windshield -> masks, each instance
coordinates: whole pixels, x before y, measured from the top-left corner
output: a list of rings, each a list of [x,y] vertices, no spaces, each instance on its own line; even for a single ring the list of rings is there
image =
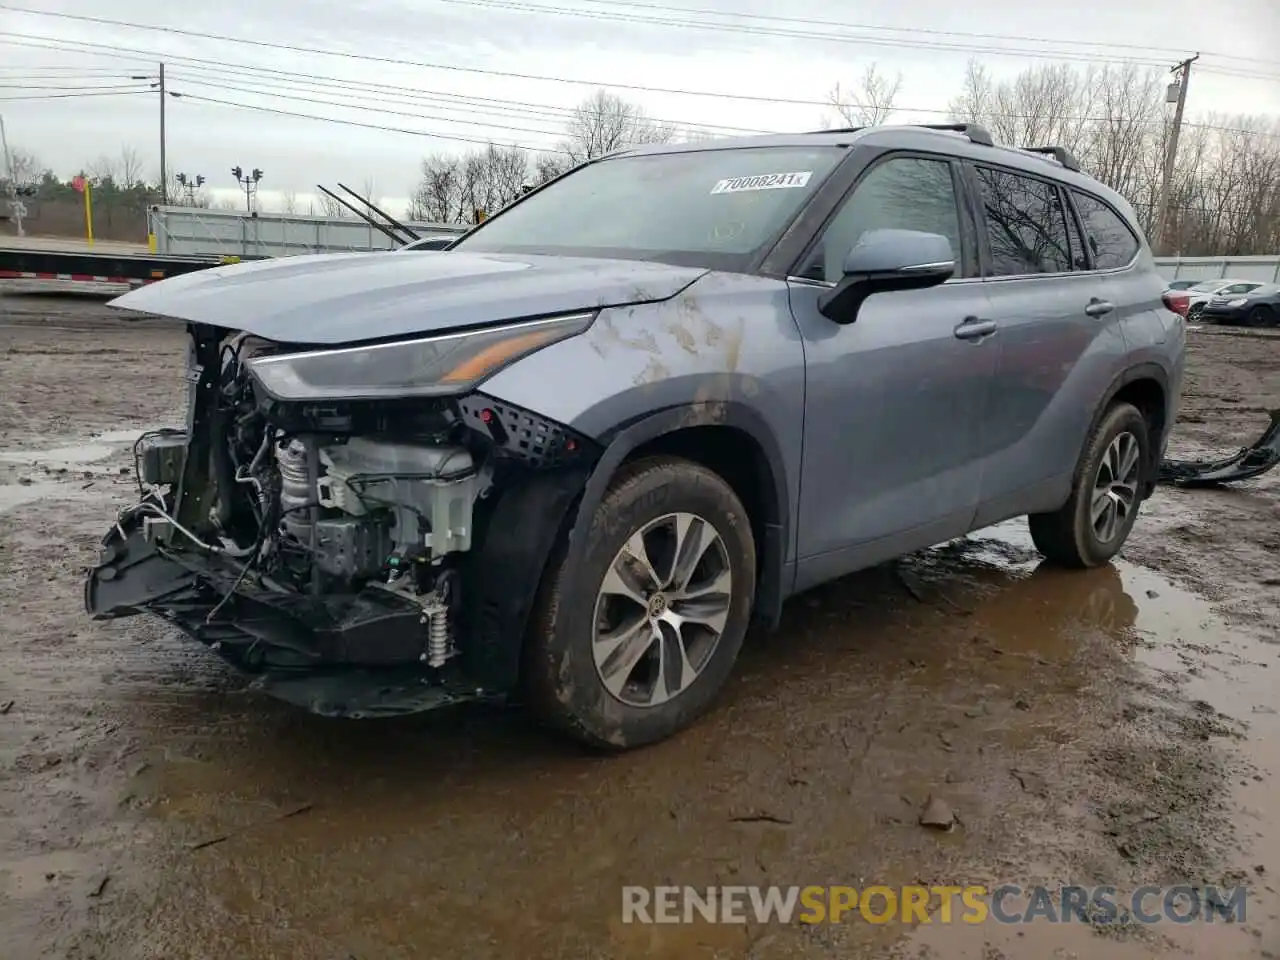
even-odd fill
[[[1212,280],[1198,283],[1188,288],[1190,291],[1199,292],[1212,292],[1225,284],[1220,280]]]
[[[466,252],[537,253],[660,261],[716,269],[741,270],[785,227],[844,154],[838,146],[718,149],[622,157],[591,163],[520,202],[473,231],[452,249]]]

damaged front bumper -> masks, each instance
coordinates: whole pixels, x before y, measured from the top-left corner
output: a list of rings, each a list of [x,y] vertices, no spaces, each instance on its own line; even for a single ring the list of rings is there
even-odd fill
[[[148,497],[124,512],[103,538],[99,562],[88,571],[84,589],[85,609],[92,618],[104,621],[146,613],[165,620],[251,677],[251,688],[323,716],[358,719],[421,712],[467,701],[504,699],[517,688],[525,627],[549,556],[587,479],[588,466],[534,475],[498,496],[463,575],[462,617],[458,627],[459,655],[439,669],[425,663],[428,628],[420,604],[391,590],[367,587],[358,593],[314,596],[269,588],[234,559],[162,543],[146,531]]]
[[[85,583],[85,610],[97,619],[111,619],[145,613],[159,616],[252,677],[252,687],[320,715],[358,718],[414,712],[493,695],[453,670],[446,674],[422,669],[422,612],[419,606],[391,592],[366,590],[357,595],[314,597],[266,590],[241,580],[241,571],[226,559],[168,547],[146,536],[141,513],[125,515],[105,536],[99,563],[90,571]]]
[[[1163,460],[1157,478],[1158,482],[1187,487],[1209,487],[1258,477],[1280,464],[1280,409],[1269,410],[1270,424],[1257,441],[1228,457],[1197,460]]]

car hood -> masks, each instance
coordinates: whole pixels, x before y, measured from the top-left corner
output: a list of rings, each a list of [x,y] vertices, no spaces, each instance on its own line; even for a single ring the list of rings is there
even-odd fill
[[[317,254],[251,262],[200,270],[141,287],[110,302],[113,307],[244,331],[270,340],[311,344],[332,344],[415,335],[534,316],[664,300],[676,295],[708,271],[702,269],[626,260],[463,253],[451,251],[429,256],[397,256],[384,253]]]

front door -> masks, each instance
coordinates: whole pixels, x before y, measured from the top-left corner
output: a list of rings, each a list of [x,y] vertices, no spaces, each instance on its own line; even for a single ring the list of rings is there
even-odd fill
[[[806,363],[806,405],[797,552],[799,560],[797,589],[966,532],[976,510],[980,478],[976,457],[989,384],[996,369],[998,334],[992,332],[982,283],[971,276],[971,243],[961,225],[957,168],[948,158],[892,155],[875,163],[860,177],[790,280],[790,304],[804,344]],[[952,242],[958,276],[935,288],[873,295],[862,306],[854,323],[842,326],[819,314],[817,298],[840,279],[844,257],[865,231],[884,228],[914,229],[943,235]]]

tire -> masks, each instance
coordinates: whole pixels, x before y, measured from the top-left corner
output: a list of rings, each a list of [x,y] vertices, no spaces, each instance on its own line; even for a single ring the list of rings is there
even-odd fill
[[[1273,309],[1265,305],[1259,305],[1252,308],[1248,314],[1247,325],[1251,327],[1267,327],[1275,325],[1280,318]]]
[[[755,592],[756,552],[748,514],[725,480],[699,463],[657,456],[622,467],[590,520],[583,560],[577,569],[568,569],[567,538],[563,537],[542,584],[525,650],[524,681],[530,703],[543,721],[594,748],[617,751],[657,742],[692,724],[712,706],[735,662],[748,626]],[[693,603],[666,588],[645,607],[617,592],[601,598],[607,584],[619,589],[634,583],[637,567],[622,555],[640,537],[647,540],[651,564],[661,581],[673,568],[672,535],[680,524],[697,531],[689,516],[709,526],[717,538],[705,542],[706,551],[687,579],[691,590],[714,583],[728,591],[704,593]],[[599,627],[631,624],[640,621],[634,644],[620,643],[613,659],[597,660],[609,644],[596,642]],[[716,619],[723,607],[723,621],[717,640],[712,628],[690,621],[678,632],[668,618],[681,612]],[[661,686],[655,667],[660,653],[668,666],[669,680]],[[646,649],[632,667],[613,668],[641,648]],[[658,644],[652,635],[656,623],[664,641]],[[612,572],[619,563],[629,584]],[[727,584],[718,574],[728,571]],[[671,683],[679,671],[681,683]],[[685,661],[676,660],[683,648]]]
[[[1105,564],[1119,552],[1135,522],[1141,502],[1141,492],[1150,467],[1151,440],[1149,426],[1139,410],[1129,403],[1117,402],[1108,409],[1095,428],[1077,465],[1071,495],[1064,506],[1052,513],[1030,515],[1029,520],[1030,533],[1036,548],[1053,564],[1072,568],[1089,568]],[[1095,525],[1092,509],[1100,481],[1106,481],[1103,496],[1108,498],[1102,518]],[[1122,466],[1130,468],[1119,477],[1114,477],[1116,454],[1123,458]],[[1136,451],[1136,462],[1130,467],[1131,450]]]
[[[1196,304],[1189,307],[1187,317],[1188,322],[1199,322],[1204,308],[1202,304]]]

